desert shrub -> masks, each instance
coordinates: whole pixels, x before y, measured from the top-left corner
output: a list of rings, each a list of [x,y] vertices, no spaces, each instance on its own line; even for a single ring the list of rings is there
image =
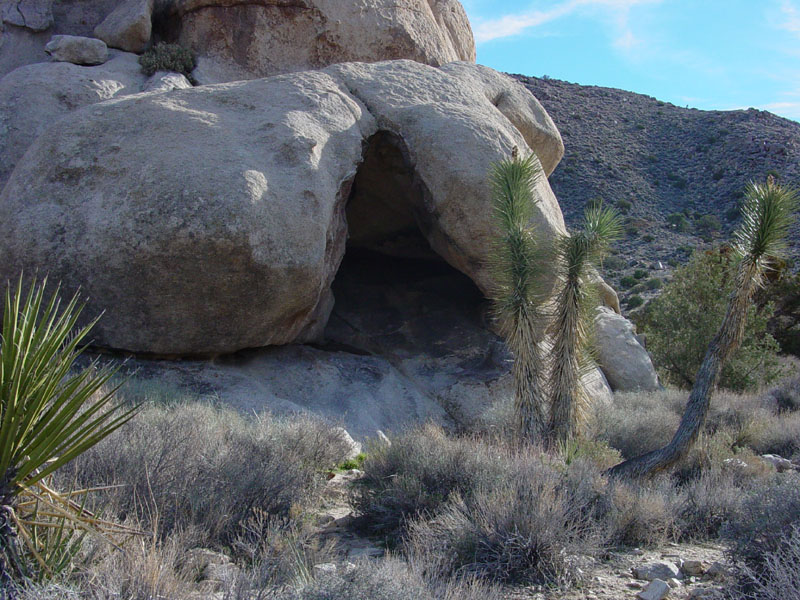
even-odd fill
[[[508,451],[474,438],[448,436],[439,426],[427,425],[404,433],[393,438],[391,446],[372,448],[363,464],[364,475],[354,497],[354,504],[371,533],[395,534],[401,531],[406,520],[424,513],[433,513],[446,503],[451,494],[460,494],[467,499],[479,487],[491,487],[501,482],[506,475],[509,461]]]
[[[336,561],[337,555],[334,541],[324,541],[308,520],[272,516],[260,511],[256,511],[241,526],[240,531],[232,545],[233,552],[240,558],[246,570],[240,575],[239,588],[246,582],[246,587],[262,589],[270,587],[281,587],[299,580],[309,580],[313,575],[313,565]]]
[[[701,216],[695,221],[695,225],[698,231],[710,233],[719,231],[721,228],[721,221],[714,215],[706,214]]]
[[[643,269],[636,269],[633,274],[633,277],[638,280],[640,280],[646,277],[648,273],[647,270]]]
[[[785,379],[768,392],[769,398],[774,401],[779,411],[800,411],[800,376]]]
[[[686,398],[685,393],[670,388],[668,391],[615,393],[612,406],[596,407],[593,422],[594,438],[607,441],[610,446],[620,451],[624,458],[630,458],[664,446],[671,438],[677,428]]]
[[[765,566],[765,558],[772,553],[780,551],[783,537],[792,534],[794,528],[800,525],[800,475],[793,473],[777,475],[754,487],[743,500],[738,510],[734,512],[723,530],[723,535],[729,543],[731,556],[734,561],[743,564],[757,573],[763,573]]]
[[[790,532],[782,535],[775,550],[769,551],[763,557],[758,571],[746,565],[742,566],[740,572],[745,589],[748,593],[747,597],[757,600],[800,600],[800,526],[794,525]]]
[[[761,421],[758,428],[749,444],[756,454],[776,454],[788,458],[796,457],[800,452],[800,412],[779,414],[767,420]]]
[[[644,299],[640,295],[636,294],[627,299],[626,304],[627,309],[634,309],[639,307],[644,304]]]
[[[272,515],[286,515],[295,508],[313,502],[324,481],[320,470],[334,467],[343,461],[348,449],[340,434],[325,424],[307,417],[282,420],[265,415],[245,417],[230,409],[219,408],[206,404],[194,403],[168,406],[148,405],[129,423],[86,454],[61,476],[68,480],[125,486],[111,492],[110,502],[120,515],[137,515],[149,530],[152,514],[158,514],[158,525],[162,534],[192,526],[202,529],[212,545],[228,543],[240,525],[256,509]]]
[[[684,232],[688,231],[689,227],[689,222],[685,215],[681,213],[673,213],[667,216],[667,223],[674,229],[679,232]]]
[[[188,49],[176,44],[169,44],[161,42],[152,47],[139,57],[139,62],[143,72],[147,75],[152,75],[158,71],[172,71],[182,74],[191,80],[192,76],[191,74],[196,65],[196,59],[194,53]]]
[[[677,516],[680,496],[668,480],[662,479],[654,483],[610,481],[602,496],[600,516],[608,542],[613,545],[642,546],[653,546],[677,537]]]
[[[580,579],[580,558],[595,553],[602,539],[600,529],[592,517],[591,507],[595,496],[584,486],[569,486],[570,480],[551,465],[534,461],[519,465],[512,477],[497,485],[478,489],[468,498],[455,494],[435,515],[420,517],[411,523],[406,547],[409,554],[423,560],[438,558],[440,573],[468,573],[492,581],[555,584],[571,583]]]
[[[655,363],[665,380],[678,386],[691,387],[708,346],[725,314],[729,294],[733,286],[735,264],[729,252],[722,250],[695,253],[688,264],[675,270],[672,280],[665,285],[659,297],[650,303],[641,321]],[[748,312],[744,341],[723,367],[719,386],[737,390],[749,389],[774,381],[782,372],[777,356],[778,344],[765,330],[772,310],[770,304],[762,307],[751,306]]]
[[[274,600],[350,600],[354,599],[387,600],[500,600],[499,590],[473,580],[463,579],[442,579],[436,578],[425,572],[425,565],[410,565],[394,557],[375,562],[363,561],[348,569],[339,568],[335,574],[324,574],[304,583],[266,594],[265,599]]]
[[[683,538],[690,539],[713,539],[717,537],[723,525],[734,515],[741,505],[743,496],[743,487],[749,479],[741,469],[722,469],[718,465],[700,473],[699,476],[686,482],[681,488],[683,500],[677,511],[678,527]]]
[[[637,281],[634,277],[630,276],[625,276],[620,279],[620,286],[624,289],[630,288],[636,285]]]
[[[645,286],[647,290],[654,290],[662,288],[663,283],[661,279],[655,277],[651,277],[645,282]]]
[[[611,255],[604,258],[602,264],[605,269],[610,270],[619,270],[625,268],[627,265],[626,261],[622,258],[618,256]]]
[[[631,202],[623,199],[616,201],[616,206],[619,211],[623,214],[629,213],[633,206]]]

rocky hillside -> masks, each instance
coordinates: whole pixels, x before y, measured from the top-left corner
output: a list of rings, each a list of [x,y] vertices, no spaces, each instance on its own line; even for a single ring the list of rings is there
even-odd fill
[[[606,264],[605,274],[624,296],[630,297],[630,278],[623,284],[622,279],[638,270],[653,270],[648,276],[665,277],[672,266],[684,261],[693,247],[723,239],[737,223],[737,207],[747,182],[762,179],[771,174],[784,184],[800,186],[800,124],[756,109],[733,111],[705,111],[679,107],[647,96],[619,90],[516,75],[541,102],[560,129],[566,149],[564,158],[550,179],[569,226],[577,227],[586,204],[600,200],[616,205],[626,216],[626,236],[618,246],[620,253]],[[792,233],[792,255],[800,255],[800,223]],[[653,291],[643,290],[644,298]],[[665,272],[658,272],[660,262]]]

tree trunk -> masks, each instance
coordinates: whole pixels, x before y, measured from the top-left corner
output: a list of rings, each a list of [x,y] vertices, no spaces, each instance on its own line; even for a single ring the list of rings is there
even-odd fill
[[[662,448],[623,462],[608,470],[607,474],[614,477],[639,477],[652,475],[669,468],[687,455],[702,429],[709,409],[711,394],[718,382],[722,367],[731,354],[739,347],[743,336],[747,313],[758,279],[759,265],[745,259],[738,269],[736,282],[723,323],[709,347],[699,370],[683,416],[677,431],[668,445]]]

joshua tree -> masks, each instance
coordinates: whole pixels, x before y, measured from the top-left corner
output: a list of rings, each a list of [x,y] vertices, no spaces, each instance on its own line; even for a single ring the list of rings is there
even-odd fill
[[[542,307],[545,298],[542,273],[546,261],[542,261],[542,250],[530,228],[530,222],[536,201],[533,192],[534,185],[542,175],[541,165],[535,155],[522,159],[515,152],[511,159],[494,164],[491,176],[492,198],[495,217],[502,235],[494,247],[490,263],[495,282],[492,292],[493,307],[501,332],[515,358],[512,370],[515,387],[515,409],[517,434],[523,439],[538,439],[546,432],[546,405],[544,363],[541,341],[541,332],[545,317]]]
[[[728,357],[738,348],[743,336],[747,310],[758,287],[762,284],[765,271],[770,268],[770,262],[781,254],[797,202],[797,192],[778,185],[771,176],[764,185],[751,184],[747,187],[742,212],[742,223],[734,237],[734,249],[739,260],[734,287],[729,299],[728,309],[721,326],[708,348],[694,383],[687,406],[677,431],[667,446],[621,463],[609,471],[610,475],[631,477],[649,475],[668,468],[685,456],[691,448],[703,426],[710,405],[710,396],[718,381],[722,366]]]
[[[593,321],[598,302],[593,283],[589,280],[590,270],[606,253],[611,242],[619,236],[621,224],[618,214],[611,209],[600,206],[586,209],[583,231],[571,236],[564,235],[556,241],[555,263],[559,288],[555,299],[555,316],[549,329],[553,342],[549,387],[551,396],[550,433],[555,441],[564,442],[575,435],[584,419],[588,401],[580,381],[582,375],[594,365],[592,358]]]
[[[84,491],[60,494],[48,485],[48,476],[117,429],[133,416],[133,409],[123,411],[110,404],[115,390],[102,391],[114,371],[96,369],[94,365],[78,373],[72,372],[74,362],[81,352],[79,345],[93,324],[73,332],[81,309],[75,296],[61,311],[56,293],[45,303],[45,283],[23,295],[21,277],[14,294],[10,287],[6,293],[0,345],[0,583],[1,597],[13,597],[14,584],[36,570],[45,576],[53,573],[55,563],[63,564],[74,541],[70,532],[98,532],[108,525],[117,532],[122,531],[97,519],[73,500]]]

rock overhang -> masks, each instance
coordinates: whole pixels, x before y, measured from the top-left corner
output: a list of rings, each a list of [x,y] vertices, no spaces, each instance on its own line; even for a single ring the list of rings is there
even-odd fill
[[[490,164],[509,155],[513,147],[532,147],[549,173],[564,152],[559,133],[537,101],[515,81],[482,66],[457,63],[437,69],[407,60],[378,63],[356,63],[250,81],[128,97],[97,104],[67,116],[37,140],[14,172],[0,198],[0,213],[10,233],[0,244],[4,256],[3,277],[46,269],[69,290],[81,287],[90,297],[89,313],[106,312],[95,336],[99,345],[136,352],[185,355],[224,353],[250,347],[318,338],[332,307],[330,286],[343,254],[347,228],[344,212],[350,185],[364,159],[365,142],[381,130],[400,137],[407,148],[410,164],[427,189],[424,205],[417,210],[419,225],[433,249],[485,291],[491,283],[484,264],[493,233],[486,178]],[[544,236],[564,232],[563,218],[545,177],[537,184],[537,224]]]

